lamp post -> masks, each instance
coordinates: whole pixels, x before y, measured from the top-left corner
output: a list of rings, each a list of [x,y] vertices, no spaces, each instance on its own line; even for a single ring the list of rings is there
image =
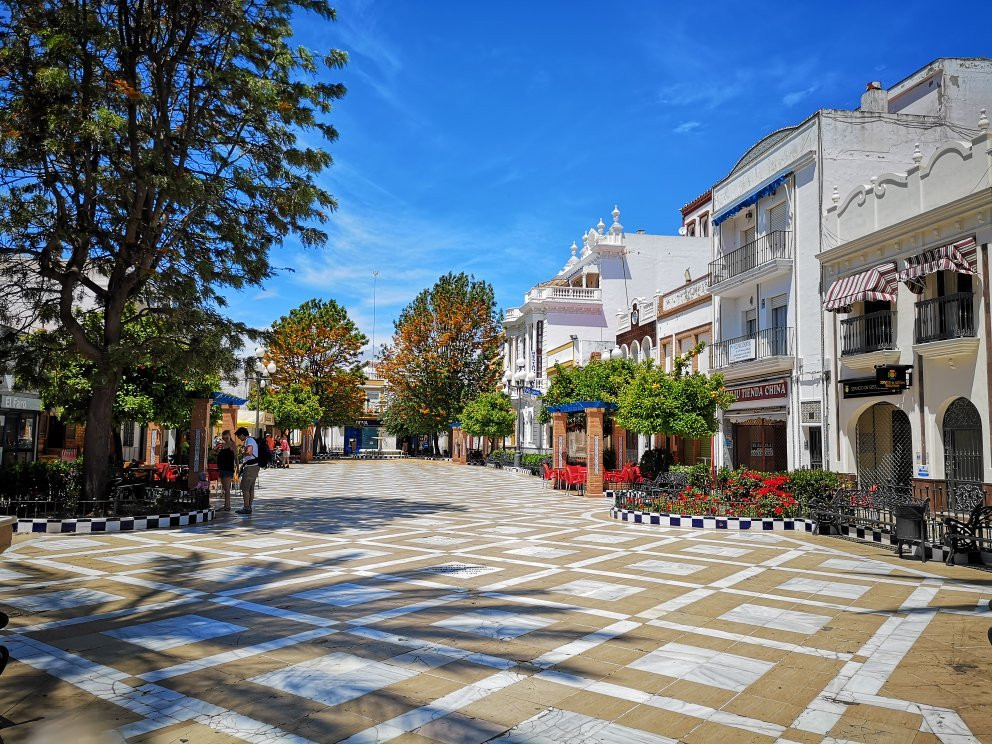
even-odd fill
[[[517,393],[517,425],[516,450],[514,456],[514,467],[518,469],[521,468],[521,462],[522,454],[521,450],[523,429],[522,424],[521,405],[523,389],[526,376],[524,371],[525,363],[522,358],[518,358],[516,362],[516,372],[513,377]]]
[[[255,351],[255,356],[254,373],[257,389],[256,412],[256,437],[261,435],[260,418],[261,396],[261,391],[272,374],[274,374],[277,368],[274,362],[270,360],[267,364],[262,361],[266,355],[266,350],[259,346]]]

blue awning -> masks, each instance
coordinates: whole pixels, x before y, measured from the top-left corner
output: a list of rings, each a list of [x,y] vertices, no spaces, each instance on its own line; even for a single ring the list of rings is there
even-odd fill
[[[731,207],[720,212],[712,218],[711,222],[713,226],[717,226],[743,209],[756,203],[762,198],[775,192],[778,187],[782,185],[791,173],[788,173],[777,178],[736,203]]]
[[[560,412],[571,413],[592,409],[599,408],[610,410],[617,410],[617,404],[600,401],[584,401],[582,402],[567,403],[547,407],[548,413],[556,413]]]
[[[212,392],[210,398],[212,401],[212,405],[235,405],[239,406],[244,405],[248,402],[247,399],[241,398],[221,392]]]

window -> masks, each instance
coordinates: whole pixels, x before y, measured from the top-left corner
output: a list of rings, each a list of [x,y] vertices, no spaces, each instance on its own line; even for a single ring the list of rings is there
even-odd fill
[[[122,447],[134,447],[134,440],[135,422],[131,421],[123,423],[122,432]]]
[[[691,222],[686,224],[686,235],[692,237],[690,236],[695,236],[696,232],[695,222]]]
[[[747,228],[741,232],[741,247],[751,243],[755,240],[756,232],[756,228],[753,226]]]
[[[770,302],[771,312],[771,327],[776,328],[785,328],[787,324],[788,294],[782,294],[771,298]]]
[[[704,215],[699,218],[699,235],[702,237],[708,237],[709,220],[707,215]]]
[[[670,353],[668,344],[662,344],[661,349],[660,362],[662,367],[665,371],[669,371],[670,367],[669,365]]]
[[[744,335],[754,335],[757,331],[757,313],[756,309],[751,309],[744,312],[743,324],[744,328]]]
[[[768,210],[768,232],[780,231],[788,230],[788,220],[787,203],[784,201],[775,205]]]

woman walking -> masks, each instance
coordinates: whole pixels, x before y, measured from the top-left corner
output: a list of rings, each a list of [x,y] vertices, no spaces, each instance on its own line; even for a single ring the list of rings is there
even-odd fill
[[[290,468],[290,445],[288,437],[284,430],[280,442],[280,446],[282,465],[283,468]]]
[[[234,439],[231,434],[230,430],[223,430],[217,454],[217,465],[223,491],[224,505],[220,510],[228,513],[231,509],[231,488],[236,466],[236,451]]]
[[[249,435],[247,428],[241,427],[236,432],[237,439],[241,442],[242,450],[241,477],[241,488],[245,506],[234,513],[243,515],[251,515],[254,496],[254,492],[259,470],[259,447],[255,439]]]

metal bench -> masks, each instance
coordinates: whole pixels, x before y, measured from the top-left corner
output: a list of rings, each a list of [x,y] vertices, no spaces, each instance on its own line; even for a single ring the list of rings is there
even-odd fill
[[[951,516],[945,516],[943,520],[945,531],[944,539],[948,550],[946,561],[947,565],[953,565],[955,556],[959,553],[979,553],[983,547],[992,550],[992,506],[985,505],[985,494],[981,486],[964,485],[956,487],[955,496],[956,505],[969,512],[968,519],[963,521]]]

